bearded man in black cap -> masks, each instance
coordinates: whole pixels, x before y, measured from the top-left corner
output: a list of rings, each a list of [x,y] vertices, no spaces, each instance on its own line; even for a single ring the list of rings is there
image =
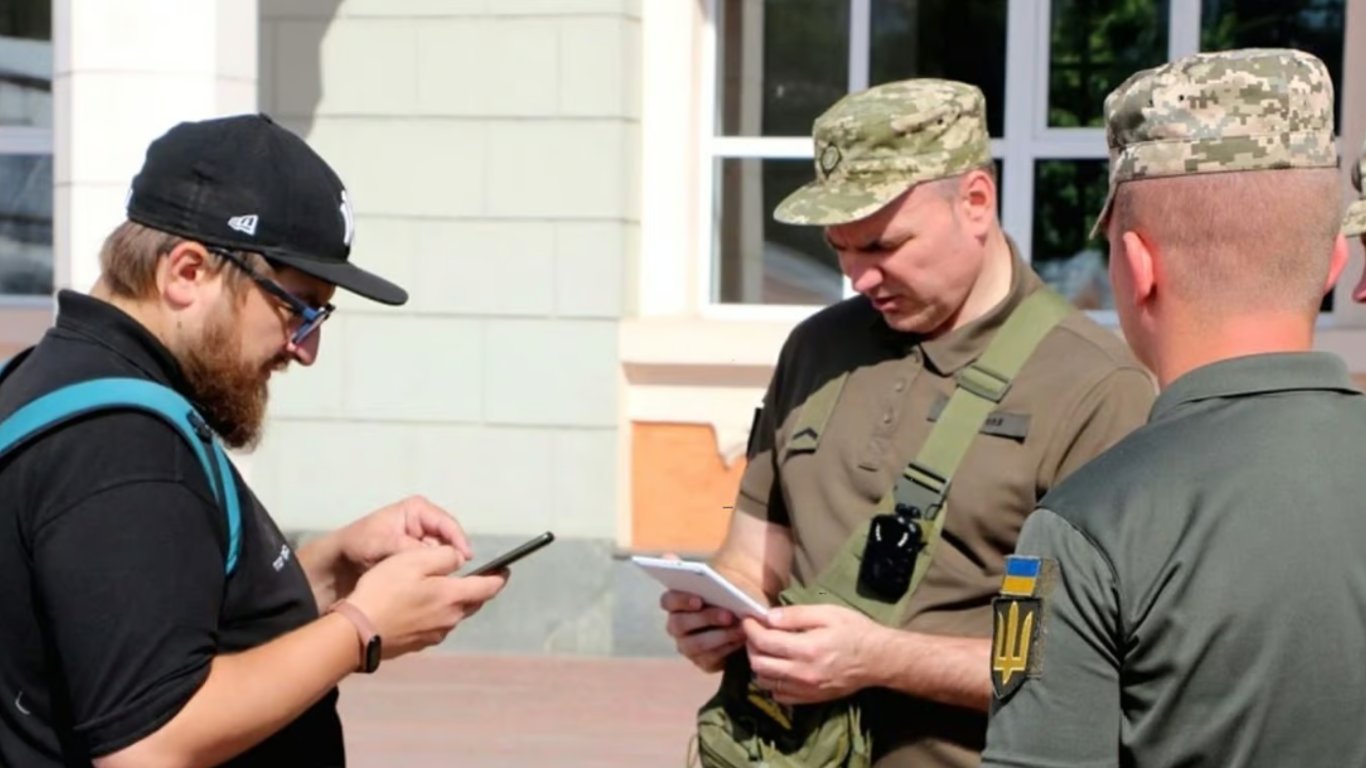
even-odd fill
[[[259,439],[271,373],[315,361],[336,287],[391,306],[405,303],[406,292],[349,261],[354,225],[347,193],[334,171],[298,137],[259,114],[179,124],[151,144],[129,195],[126,219],[103,244],[100,279],[89,296],[63,290],[54,329],[0,375],[0,764],[19,766],[283,765],[332,766],[345,764],[336,685],[347,675],[432,645],[501,590],[507,575],[449,578],[472,554],[456,519],[419,497],[400,501],[294,551],[260,503],[224,459],[217,442],[248,449]],[[69,398],[93,391],[116,399],[138,391],[178,403],[189,430],[138,406],[73,409]],[[56,426],[38,427],[56,409],[64,414]]]

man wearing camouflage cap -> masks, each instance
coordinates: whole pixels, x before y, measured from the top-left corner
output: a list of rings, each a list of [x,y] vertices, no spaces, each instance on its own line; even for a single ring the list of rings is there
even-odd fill
[[[909,466],[927,455],[939,422],[957,421],[958,382],[990,368],[982,363],[1002,329],[1035,296],[1057,302],[1057,322],[1028,342],[1033,351],[987,406],[985,420],[958,436],[965,450],[947,487],[938,546],[908,558],[925,566],[917,586],[901,587],[908,602],[902,620],[882,624],[844,605],[792,605],[772,612],[766,623],[743,621],[681,592],[662,598],[679,650],[707,672],[746,658],[759,685],[781,704],[810,704],[856,695],[877,766],[975,766],[985,733],[991,599],[1020,526],[1041,493],[1142,422],[1155,395],[1152,381],[1116,338],[1050,292],[1017,254],[996,220],[997,194],[981,91],[965,83],[919,78],[882,85],[845,97],[815,121],[815,180],[785,199],[774,214],[782,222],[821,226],[859,296],[837,303],[799,324],[785,343],[756,421],[729,535],[712,561],[714,568],[773,605],[786,590],[816,585],[847,544],[861,549],[871,537],[863,534]]]
[[[1366,580],[1363,454],[1366,450],[1366,401],[1337,357],[1312,351],[1317,309],[1346,262],[1333,122],[1333,86],[1322,61],[1300,51],[1260,49],[1194,55],[1135,74],[1108,96],[1105,107],[1113,184],[1100,225],[1108,233],[1116,308],[1128,342],[1163,387],[1148,423],[1054,489],[1025,524],[995,605],[994,677],[998,683],[983,764],[990,766],[1366,766],[1366,734],[1352,716],[1366,708],[1366,669],[1356,658],[1366,643]]]

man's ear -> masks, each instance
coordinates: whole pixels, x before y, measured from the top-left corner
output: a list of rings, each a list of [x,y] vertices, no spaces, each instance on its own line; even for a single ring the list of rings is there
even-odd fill
[[[176,308],[183,308],[195,303],[208,281],[217,273],[211,267],[207,252],[203,246],[195,242],[185,241],[178,244],[158,263],[157,282],[160,293]]]
[[[959,179],[958,194],[955,201],[960,218],[972,236],[981,238],[986,236],[995,217],[997,208],[997,190],[989,175],[984,170],[976,169],[969,172]]]
[[[1140,234],[1131,230],[1127,230],[1122,233],[1120,240],[1122,246],[1117,253],[1112,253],[1110,258],[1119,260],[1119,268],[1124,270],[1125,282],[1130,293],[1127,301],[1135,307],[1142,307],[1151,302],[1156,294],[1156,257],[1153,250]]]
[[[1349,257],[1349,249],[1345,235],[1338,234],[1334,241],[1330,264],[1330,269],[1325,283],[1323,292],[1325,295],[1332,290],[1345,267]]]

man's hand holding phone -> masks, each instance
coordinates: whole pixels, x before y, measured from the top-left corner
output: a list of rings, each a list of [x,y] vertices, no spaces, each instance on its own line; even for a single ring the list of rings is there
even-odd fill
[[[727,657],[744,647],[746,637],[740,622],[740,617],[730,610],[709,604],[699,595],[679,589],[668,589],[661,595],[660,605],[667,612],[666,631],[675,641],[677,650],[703,671],[714,672],[721,670]],[[675,554],[665,554],[662,559],[670,561],[681,562]]]
[[[448,578],[463,563],[463,554],[451,546],[441,545],[408,550],[390,556],[373,567],[362,576],[348,600],[367,616],[382,639],[382,658],[390,659],[423,649],[440,642],[462,621],[475,613],[502,590],[508,580],[505,574]]]
[[[661,595],[660,605],[668,614],[665,631],[674,638],[678,651],[703,671],[710,672],[719,671],[730,654],[744,647],[745,635],[735,615],[726,609],[708,605],[697,595],[669,589]]]

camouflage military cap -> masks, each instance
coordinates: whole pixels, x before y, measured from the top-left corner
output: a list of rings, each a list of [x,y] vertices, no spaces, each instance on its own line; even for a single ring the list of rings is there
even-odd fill
[[[915,184],[960,174],[988,163],[991,158],[984,97],[979,88],[966,83],[938,79],[915,79],[884,84],[844,97],[816,119],[813,126],[815,179],[781,201],[773,216],[780,222],[804,225],[831,225],[859,220],[873,214]]]
[[[1359,199],[1355,201],[1348,207],[1344,221],[1342,231],[1345,235],[1361,235],[1366,234],[1366,181],[1362,180],[1366,177],[1366,142],[1364,142],[1357,162],[1352,169],[1352,182],[1358,193]]]
[[[1336,167],[1338,160],[1334,136],[1334,88],[1324,63],[1306,52],[1288,49],[1244,49],[1192,55],[1134,74],[1106,97],[1104,110],[1110,157],[1110,191],[1092,236],[1105,228],[1117,185],[1131,180],[1219,172],[1296,168]]]

